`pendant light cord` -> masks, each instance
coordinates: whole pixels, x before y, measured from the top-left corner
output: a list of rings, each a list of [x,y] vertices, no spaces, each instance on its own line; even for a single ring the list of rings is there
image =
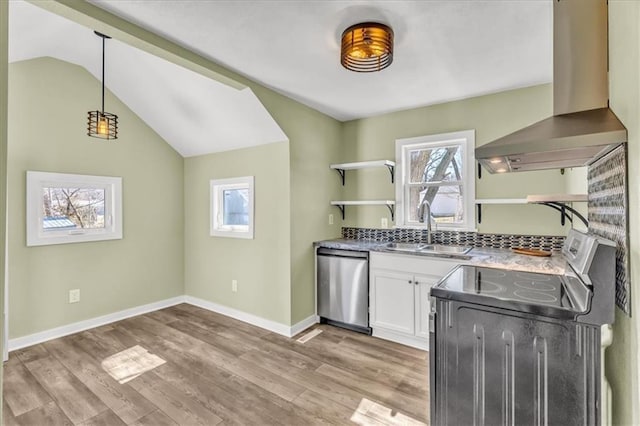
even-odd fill
[[[106,38],[102,37],[102,109],[101,111],[104,115],[104,108],[105,88],[105,39]]]

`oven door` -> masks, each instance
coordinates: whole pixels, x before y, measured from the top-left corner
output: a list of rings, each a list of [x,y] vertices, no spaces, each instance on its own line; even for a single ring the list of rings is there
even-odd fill
[[[437,310],[430,315],[430,382],[431,424],[435,426],[453,425],[550,424],[593,426],[598,424],[600,391],[599,328],[568,321],[433,297]]]

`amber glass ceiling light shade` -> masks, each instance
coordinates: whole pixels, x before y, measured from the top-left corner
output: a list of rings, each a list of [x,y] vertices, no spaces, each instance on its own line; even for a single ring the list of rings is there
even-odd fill
[[[341,63],[346,69],[357,72],[376,72],[388,67],[393,62],[393,48],[394,34],[392,29],[384,24],[369,22],[354,25],[348,28],[343,32],[341,42]]]
[[[91,111],[88,112],[88,136],[109,140],[116,139],[118,131],[117,124],[118,116],[104,111],[105,69],[105,39],[109,39],[112,37],[94,31],[96,35],[102,38],[102,99],[101,110]]]

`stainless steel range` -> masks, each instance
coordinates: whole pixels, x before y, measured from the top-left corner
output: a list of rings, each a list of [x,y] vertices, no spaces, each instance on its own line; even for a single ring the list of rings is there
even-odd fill
[[[615,243],[571,230],[561,251],[571,268],[563,275],[522,272],[463,265],[456,268],[431,290],[431,418],[431,425],[514,425],[521,424],[600,425],[601,326],[614,322]]]

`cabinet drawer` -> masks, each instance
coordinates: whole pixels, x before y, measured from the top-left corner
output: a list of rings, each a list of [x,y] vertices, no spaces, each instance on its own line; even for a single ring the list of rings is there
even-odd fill
[[[442,278],[456,266],[462,263],[460,260],[454,260],[412,255],[370,252],[370,268],[382,269],[415,274],[430,275]]]

